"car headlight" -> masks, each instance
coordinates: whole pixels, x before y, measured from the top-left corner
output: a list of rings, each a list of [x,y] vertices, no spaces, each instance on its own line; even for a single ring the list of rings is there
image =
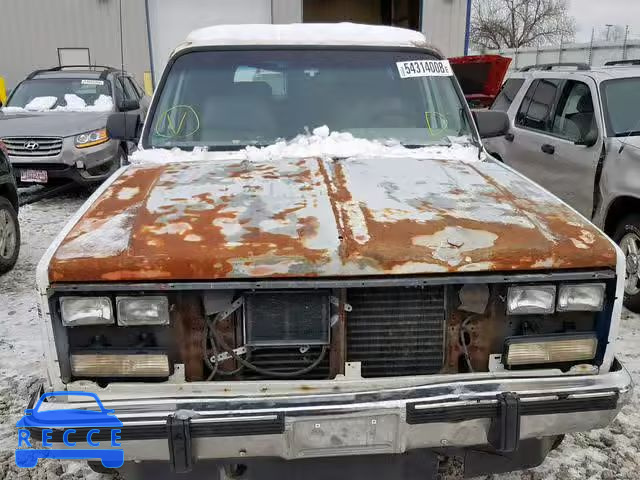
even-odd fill
[[[94,130],[77,135],[75,139],[75,146],[78,148],[85,148],[98,145],[107,142],[109,139],[107,132],[105,128],[102,129]]]
[[[113,324],[115,319],[113,313],[111,302],[108,297],[60,297],[60,304],[63,325],[70,327],[85,325],[90,325]]]
[[[603,309],[605,297],[605,283],[591,283],[589,284],[560,285],[558,296],[557,311],[600,311]]]
[[[508,289],[507,306],[508,314],[514,315],[527,314],[549,314],[554,313],[555,309],[556,285],[526,285],[524,286],[513,286]]]
[[[116,301],[118,318],[118,324],[122,326],[153,325],[165,325],[169,324],[169,309],[168,298],[161,296],[147,296],[143,297],[117,297]]]
[[[562,363],[592,360],[595,356],[598,342],[594,334],[576,334],[566,335],[561,334],[557,335],[549,335],[514,337],[505,339],[504,363],[509,366],[545,364],[552,363]]]
[[[92,353],[79,353],[71,355],[71,370],[73,375],[79,377],[168,377],[170,373],[169,360],[166,354],[114,354]]]

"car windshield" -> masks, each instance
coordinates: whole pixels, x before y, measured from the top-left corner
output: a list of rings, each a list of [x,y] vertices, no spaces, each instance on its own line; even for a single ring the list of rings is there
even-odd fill
[[[453,76],[437,76],[423,70],[408,78],[400,78],[398,62],[435,59],[423,52],[379,50],[307,49],[213,51],[197,51],[184,54],[176,59],[166,78],[143,140],[144,147],[181,148],[189,149],[198,146],[223,148],[270,144],[279,139],[289,139],[325,124],[332,131],[344,131],[364,139],[395,140],[407,146],[450,145],[452,141],[469,140],[472,134],[465,108],[455,87]]]
[[[604,107],[607,120],[607,127],[609,136],[614,136],[618,137],[627,136],[635,136],[640,135],[640,77],[628,78],[609,80],[602,83],[603,99]]]
[[[99,79],[69,78],[49,79],[36,79],[26,80],[19,84],[11,96],[4,110],[8,111],[15,110],[40,111],[63,111],[67,110],[74,111],[113,111],[113,104],[110,85],[108,81]]]

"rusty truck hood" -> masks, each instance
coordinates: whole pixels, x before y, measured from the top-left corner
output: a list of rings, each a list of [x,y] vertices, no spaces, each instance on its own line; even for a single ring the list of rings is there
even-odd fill
[[[347,159],[343,160],[310,158],[272,161],[221,160],[129,167],[89,208],[59,245],[48,267],[51,282],[74,282],[237,279],[253,277],[337,277],[422,274],[479,271],[485,272],[614,267],[617,259],[614,247],[597,229],[553,196],[498,163],[404,158]]]

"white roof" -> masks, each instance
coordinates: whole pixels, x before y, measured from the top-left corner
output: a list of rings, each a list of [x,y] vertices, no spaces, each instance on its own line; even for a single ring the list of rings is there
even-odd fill
[[[427,47],[426,38],[422,33],[404,28],[346,23],[320,24],[253,24],[221,25],[202,28],[191,32],[187,38],[187,44],[209,46],[232,45],[323,45],[346,46],[390,46],[413,47]]]

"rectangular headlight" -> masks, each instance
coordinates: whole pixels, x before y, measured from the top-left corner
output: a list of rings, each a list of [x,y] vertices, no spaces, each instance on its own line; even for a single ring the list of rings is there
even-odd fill
[[[605,283],[591,283],[589,284],[575,284],[561,285],[559,288],[557,307],[558,311],[600,311],[603,309],[605,297]]]
[[[504,363],[509,366],[572,362],[591,360],[595,357],[597,346],[597,338],[592,334],[578,334],[576,335],[561,335],[514,337],[508,338],[505,343]]]
[[[550,314],[555,312],[555,303],[556,289],[555,285],[525,285],[523,286],[515,286],[509,287],[507,299],[507,306],[508,314],[514,315],[527,314]]]
[[[60,297],[60,304],[63,325],[70,327],[85,325],[91,325],[114,324],[114,318],[111,301],[108,297]]]
[[[71,354],[71,368],[73,376],[82,377],[168,377],[170,372],[169,367],[169,361],[167,355],[161,354],[84,354]]]
[[[167,297],[161,296],[146,296],[144,297],[117,297],[116,301],[118,318],[118,324],[122,326],[153,325],[169,325],[169,305]]]

